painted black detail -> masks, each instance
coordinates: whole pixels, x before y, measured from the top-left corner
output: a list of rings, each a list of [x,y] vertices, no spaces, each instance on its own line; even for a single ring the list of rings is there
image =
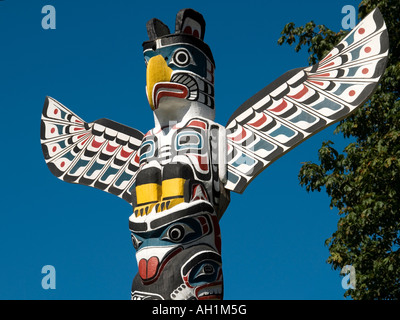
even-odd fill
[[[136,178],[136,186],[138,186],[150,183],[156,183],[160,185],[161,183],[161,170],[158,168],[154,167],[150,167],[139,171]]]
[[[176,178],[190,179],[192,180],[194,176],[193,173],[192,169],[189,165],[180,163],[169,163],[164,166],[162,177],[163,175],[163,180],[166,180]]]

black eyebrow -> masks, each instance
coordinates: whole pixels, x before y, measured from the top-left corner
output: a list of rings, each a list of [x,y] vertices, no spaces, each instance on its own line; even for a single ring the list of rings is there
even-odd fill
[[[188,216],[192,215],[196,213],[202,213],[206,212],[209,213],[213,213],[214,209],[211,204],[210,204],[206,202],[202,202],[194,206],[181,210],[169,215],[160,218],[155,220],[150,223],[150,228],[155,229],[161,226],[177,220],[182,218]]]

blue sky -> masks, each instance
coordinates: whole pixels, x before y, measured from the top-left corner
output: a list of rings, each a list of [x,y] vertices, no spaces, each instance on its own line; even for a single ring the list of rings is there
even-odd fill
[[[338,31],[341,27],[343,5],[358,6],[358,1],[263,1],[148,1],[6,0],[0,3],[0,103],[3,119],[0,131],[4,139],[0,157],[2,172],[0,243],[0,299],[130,299],[131,280],[138,271],[128,226],[131,207],[123,200],[95,189],[65,183],[55,178],[48,170],[42,155],[39,136],[41,110],[46,95],[54,97],[89,122],[105,117],[145,132],[154,126],[152,111],[148,105],[145,92],[145,67],[140,44],[147,39],[145,23],[155,16],[174,29],[175,14],[182,8],[190,7],[202,13],[207,23],[205,40],[212,49],[216,63],[216,121],[224,125],[239,105],[286,71],[307,65],[307,51],[296,53],[290,46],[277,46],[277,40],[285,24],[292,21],[298,26],[312,20]],[[342,277],[326,263],[329,253],[323,242],[335,231],[338,219],[337,210],[329,210],[329,199],[323,192],[309,194],[299,186],[298,173],[303,161],[317,161],[317,152],[323,140],[333,140],[340,151],[350,142],[332,134],[335,125],[308,140],[273,164],[253,181],[242,195],[232,194],[230,206],[221,221],[225,299],[343,299]],[[41,285],[43,265],[54,265],[56,272],[56,290],[44,290]],[[41,25],[43,6],[49,4],[56,8],[56,30],[44,30]]]

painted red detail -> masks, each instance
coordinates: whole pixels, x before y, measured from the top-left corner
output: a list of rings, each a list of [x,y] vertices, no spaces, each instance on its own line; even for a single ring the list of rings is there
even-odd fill
[[[353,90],[352,89],[349,93],[350,96],[354,96],[356,92]]]
[[[367,47],[363,50],[367,53],[369,53],[371,51],[371,47]]]
[[[65,165],[65,162],[63,162],[65,161],[61,162],[60,166],[61,166],[62,169]]]
[[[359,34],[363,34],[365,31],[365,29],[364,28],[360,28],[358,31]]]
[[[187,98],[189,92],[188,88],[184,85],[176,83],[158,83],[154,86],[153,93],[153,100],[155,103],[155,108],[158,108],[159,103],[162,97],[175,97],[183,99]]]
[[[79,131],[84,129],[85,128],[78,127],[74,127],[74,131]]]
[[[155,257],[151,257],[148,261],[145,259],[141,259],[141,261],[139,261],[139,274],[144,282],[147,284],[150,284],[156,281],[163,270],[166,264],[176,255],[183,250],[182,247],[178,247],[171,252],[169,252],[167,256],[160,262],[162,263],[158,262],[155,274],[151,277],[148,275],[152,273],[150,272],[149,272],[149,263],[154,263],[154,261],[150,262],[152,258],[157,258]],[[140,272],[140,268],[142,264],[142,273]],[[150,270],[153,270],[154,266],[150,268]],[[146,277],[148,278],[144,278],[143,279],[142,274]],[[157,260],[158,261],[158,257]]]
[[[209,229],[208,224],[206,218],[202,217],[198,217],[198,219],[202,227],[202,232],[203,234],[207,234],[207,233]]]
[[[112,146],[109,142],[106,147],[106,151],[110,152],[114,152],[117,148],[119,146],[114,146],[116,147]]]
[[[330,75],[330,73],[323,73],[325,74],[314,75],[311,77],[329,77]]]
[[[184,29],[183,33],[192,35],[193,34],[192,29],[190,26],[188,26]]]
[[[205,156],[200,156],[196,155],[200,169],[204,171],[208,171],[208,160],[207,162],[208,158]]]
[[[58,109],[54,109],[54,114],[57,115],[58,113]]]
[[[206,129],[206,123],[202,121],[194,120],[192,121],[186,126],[190,127],[192,126],[196,127],[200,127],[204,129],[205,131]]]
[[[264,124],[267,120],[267,117],[263,112],[261,118],[253,122],[249,123],[249,125],[250,125],[257,128]]]
[[[52,133],[56,132],[55,131],[55,128],[53,128],[49,131]]]
[[[94,148],[99,148],[103,143],[102,142],[98,142],[94,139],[93,138],[92,145]]]
[[[198,200],[208,200],[207,194],[202,186],[203,185],[198,184],[196,185],[194,185],[192,191],[192,195],[194,195],[193,201]]]
[[[298,99],[302,98],[308,91],[308,88],[304,85],[303,84],[303,89],[301,91],[294,95],[290,96],[288,97],[290,97],[297,100]]]
[[[246,131],[242,128],[241,127],[241,131],[237,136],[233,137],[227,137],[233,141],[239,141],[245,138],[247,134],[246,135]]]
[[[334,65],[334,62],[330,62],[330,63],[326,65],[319,68],[320,69],[326,68],[330,66]]]
[[[157,257],[153,256],[147,262],[147,278],[151,278],[155,276],[156,275],[159,263],[159,261]]]
[[[81,145],[83,145],[87,142],[89,138],[86,138],[85,140],[81,142]]]
[[[198,30],[194,30],[193,32],[193,36],[199,38],[200,38],[200,36]]]
[[[54,152],[58,149],[57,148],[55,145],[52,149],[52,152]]]
[[[333,55],[331,54],[328,55],[328,56],[324,58],[321,62],[322,62],[328,59]]]
[[[157,257],[154,256],[149,259],[150,260],[142,259],[139,262],[139,266],[138,266],[140,277],[144,280],[150,279],[154,277],[156,274],[158,269],[159,263],[159,261]]]
[[[139,274],[142,279],[147,279],[147,260],[145,259],[141,259],[139,262],[138,268]]]
[[[276,107],[272,109],[269,109],[269,111],[276,112],[280,112],[286,108],[287,106],[287,102],[283,99],[281,104],[280,104]]]
[[[202,224],[202,228],[203,234],[207,234],[209,230],[209,227],[207,222],[204,218],[205,222]]]
[[[131,155],[133,151],[131,152],[125,151],[122,147],[121,152],[121,156],[125,158],[127,158]]]
[[[138,164],[139,164],[139,160],[140,160],[138,153],[137,152],[134,158],[134,162]]]
[[[319,81],[308,80],[309,82],[314,83],[318,85],[323,86],[324,83]]]
[[[368,68],[364,68],[362,71],[363,74],[367,74],[369,71],[369,69]]]

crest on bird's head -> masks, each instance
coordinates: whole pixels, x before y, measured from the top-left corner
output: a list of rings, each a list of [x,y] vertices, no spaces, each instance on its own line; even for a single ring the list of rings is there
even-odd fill
[[[149,39],[143,43],[143,52],[147,68],[146,75],[146,91],[150,106],[154,111],[164,108],[178,108],[195,105],[205,112],[206,117],[214,118],[214,75],[215,63],[209,46],[204,42],[205,26],[205,20],[200,13],[192,9],[182,9],[177,13],[174,34],[169,29],[163,22],[155,18],[148,21],[146,26]]]

